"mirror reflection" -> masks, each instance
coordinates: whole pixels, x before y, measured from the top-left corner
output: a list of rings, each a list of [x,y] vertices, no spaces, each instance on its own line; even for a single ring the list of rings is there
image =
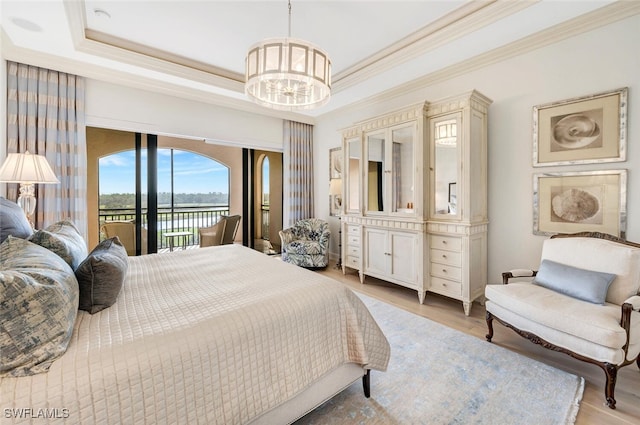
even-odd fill
[[[413,130],[413,126],[410,126],[392,130],[392,166],[392,190],[393,212],[414,213],[414,178],[413,153],[414,149],[413,144],[414,137]]]
[[[368,154],[367,163],[367,186],[368,190],[367,197],[367,211],[384,211],[384,176],[385,166],[384,162],[385,158],[385,142],[384,135],[369,135],[367,138],[367,150]]]
[[[434,134],[435,147],[434,151],[435,159],[435,210],[436,214],[447,214],[456,215],[458,210],[457,195],[457,183],[458,179],[457,160],[457,119],[450,119],[435,123]]]
[[[349,184],[348,191],[348,198],[347,209],[355,211],[359,210],[360,199],[359,186],[359,172],[361,153],[361,149],[360,140],[356,138],[347,142],[348,157],[347,171],[349,175],[347,180]]]

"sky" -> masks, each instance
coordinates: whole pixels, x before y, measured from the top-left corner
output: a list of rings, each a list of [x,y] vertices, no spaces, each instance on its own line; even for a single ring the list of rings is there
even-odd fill
[[[174,150],[174,193],[205,193],[214,192],[229,193],[229,172],[227,167],[209,158],[186,151]],[[99,176],[100,194],[121,193],[135,193],[135,149],[110,155],[100,159],[100,171]],[[158,149],[158,192],[171,192],[170,177],[171,166],[169,149]],[[142,173],[143,181],[146,181],[146,151],[143,150],[142,158],[143,162]]]

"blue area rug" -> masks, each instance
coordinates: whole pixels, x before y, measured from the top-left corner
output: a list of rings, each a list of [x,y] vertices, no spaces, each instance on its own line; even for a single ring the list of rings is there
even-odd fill
[[[387,372],[371,371],[371,398],[365,399],[360,380],[298,421],[296,425],[327,424],[404,424],[461,424],[518,425],[571,424],[575,422],[584,387],[584,379],[544,364],[485,341],[449,328],[419,316],[358,293],[391,343],[391,359]]]

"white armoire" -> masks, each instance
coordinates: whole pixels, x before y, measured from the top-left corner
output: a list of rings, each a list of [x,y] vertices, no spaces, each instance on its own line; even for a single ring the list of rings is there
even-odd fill
[[[367,275],[416,290],[421,304],[429,291],[462,301],[465,313],[469,314],[472,302],[483,296],[487,277],[487,111],[491,100],[474,91],[432,103],[425,102],[358,123],[342,132],[344,159],[342,234],[342,260],[343,274],[349,268],[357,270],[363,284]]]

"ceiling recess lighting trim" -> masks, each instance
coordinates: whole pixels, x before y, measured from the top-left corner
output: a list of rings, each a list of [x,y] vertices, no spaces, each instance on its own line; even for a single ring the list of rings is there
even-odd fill
[[[283,38],[270,38],[257,43],[250,47],[245,62],[246,77],[245,92],[255,103],[274,109],[291,111],[317,108],[325,104],[329,101],[331,93],[331,60],[326,52],[308,41],[291,38],[291,5],[289,1],[289,37]]]

